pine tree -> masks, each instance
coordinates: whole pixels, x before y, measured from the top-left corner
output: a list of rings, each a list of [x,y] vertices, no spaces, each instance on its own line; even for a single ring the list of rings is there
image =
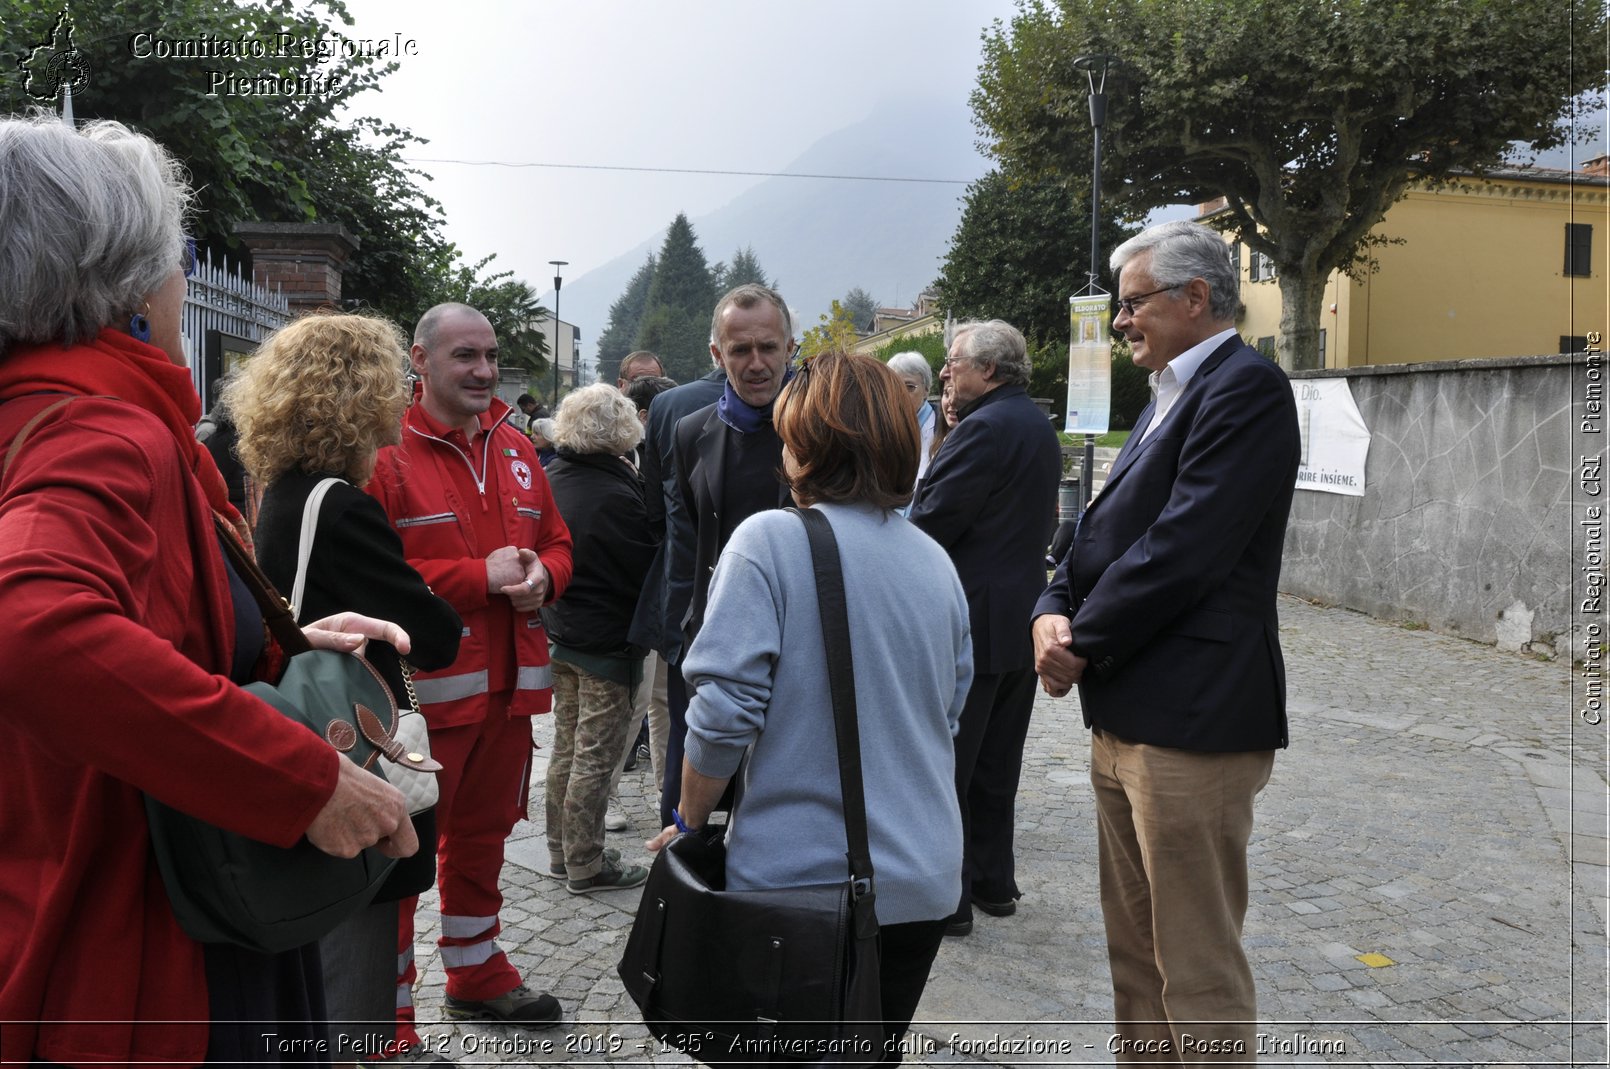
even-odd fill
[[[717,293],[722,294],[741,285],[752,283],[759,284],[775,290],[778,284],[768,279],[751,246],[744,246],[736,251],[730,265],[717,264],[712,271],[716,284]]]
[[[669,228],[656,263],[644,313],[632,348],[653,350],[660,358],[669,376],[680,382],[689,382],[709,371],[709,323],[718,295],[707,260],[697,244],[695,232],[684,214],[679,213]]]
[[[878,302],[872,295],[862,288],[857,286],[851,289],[840,302],[845,310],[849,313],[852,321],[858,331],[870,332],[877,313]]]
[[[597,342],[598,382],[615,382],[621,360],[633,350],[647,308],[649,294],[656,268],[656,259],[652,251],[630,281],[622,295],[611,305],[608,324]]]

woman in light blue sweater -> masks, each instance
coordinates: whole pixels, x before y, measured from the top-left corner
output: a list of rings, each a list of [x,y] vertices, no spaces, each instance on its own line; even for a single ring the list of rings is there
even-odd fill
[[[829,519],[840,548],[854,661],[869,839],[876,874],[884,1014],[891,1042],[888,1065],[901,1061],[897,1043],[908,1028],[960,889],[961,826],[954,788],[952,738],[973,673],[968,609],[955,569],[941,547],[892,510],[909,500],[918,461],[919,431],[899,378],[871,357],[825,354],[812,360],[781,394],[775,408],[786,474],[799,505],[817,508]],[[740,800],[729,826],[726,879],[729,889],[800,886],[842,881],[846,874],[846,843],[832,709],[812,565],[804,524],[788,511],[768,511],[748,519],[735,530],[714,572],[706,620],[682,667],[691,689],[682,797],[677,813],[686,828],[702,827],[747,752]],[[650,845],[657,848],[676,834],[672,826]]]

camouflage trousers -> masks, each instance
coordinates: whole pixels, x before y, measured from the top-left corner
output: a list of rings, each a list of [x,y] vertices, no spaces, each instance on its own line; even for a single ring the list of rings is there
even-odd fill
[[[628,730],[633,727],[631,689],[556,659],[552,661],[553,689],[554,742],[548,765],[545,794],[546,833],[551,863],[564,865],[568,879],[579,880],[595,876],[603,866],[604,824],[612,774],[624,748]]]

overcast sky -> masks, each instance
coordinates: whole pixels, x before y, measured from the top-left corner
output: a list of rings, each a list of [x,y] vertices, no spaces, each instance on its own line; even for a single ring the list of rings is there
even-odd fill
[[[880,100],[916,94],[965,101],[975,83],[981,30],[994,18],[1011,19],[1011,0],[702,0],[667,3],[644,0],[457,0],[347,0],[356,25],[343,32],[360,39],[400,36],[417,41],[417,55],[404,58],[381,92],[360,98],[362,110],[431,139],[410,154],[423,159],[778,172],[819,137],[866,116]],[[421,162],[433,179],[425,188],[443,203],[449,237],[473,260],[490,253],[541,292],[551,288],[551,259],[567,260],[567,280],[599,266],[665,226],[678,210],[696,216],[725,204],[759,179],[742,177]],[[923,131],[891,130],[890,138],[921,137]],[[969,180],[976,175],[919,175]]]

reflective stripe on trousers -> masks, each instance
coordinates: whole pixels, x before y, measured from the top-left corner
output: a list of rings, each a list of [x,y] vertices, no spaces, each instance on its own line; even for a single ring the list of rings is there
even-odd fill
[[[445,703],[488,693],[489,685],[489,674],[485,669],[481,671],[427,679],[415,678],[414,685],[421,704]],[[544,690],[552,687],[552,675],[549,666],[522,666],[517,670],[515,690]]]

